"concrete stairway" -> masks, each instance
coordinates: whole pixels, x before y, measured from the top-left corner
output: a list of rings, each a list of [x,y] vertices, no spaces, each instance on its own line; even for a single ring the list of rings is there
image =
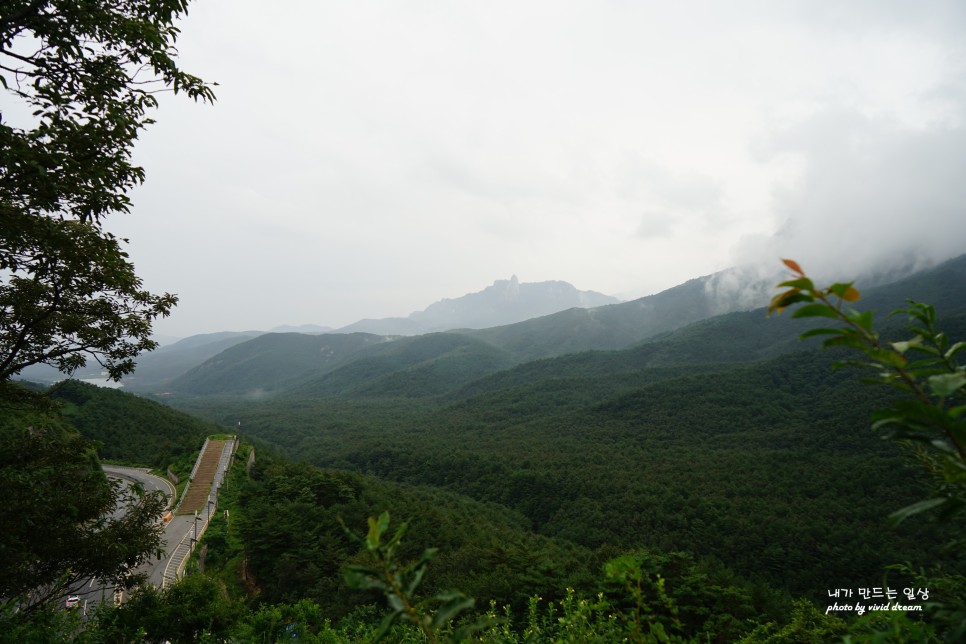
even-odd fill
[[[202,511],[208,499],[216,473],[227,441],[221,440],[209,440],[196,471],[188,486],[185,495],[180,504],[178,515],[194,514],[195,510]]]

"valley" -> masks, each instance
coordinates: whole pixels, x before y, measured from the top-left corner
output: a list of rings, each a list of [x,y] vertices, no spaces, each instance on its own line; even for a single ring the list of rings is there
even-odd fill
[[[527,337],[551,338],[561,330],[561,313],[493,329],[388,337],[364,333],[262,334],[237,342],[139,396],[71,381],[51,392],[64,405],[63,414],[85,435],[100,442],[100,456],[185,473],[202,438],[230,426],[247,443],[231,473],[224,500],[235,528],[216,516],[205,537],[204,574],[264,607],[312,600],[331,620],[350,620],[376,597],[349,593],[339,571],[359,555],[344,531],[386,510],[409,527],[402,556],[415,559],[422,548],[439,547],[423,592],[454,588],[523,616],[534,596],[565,603],[567,587],[583,595],[600,591],[600,568],[617,556],[640,556],[664,576],[684,612],[720,601],[720,597],[699,597],[693,579],[704,578],[744,598],[740,607],[716,608],[737,622],[726,628],[693,615],[686,636],[748,632],[753,616],[784,624],[796,600],[823,607],[829,588],[880,581],[885,566],[911,560],[925,566],[956,564],[934,546],[950,536],[948,528],[918,521],[890,527],[885,516],[928,495],[929,481],[895,442],[880,440],[869,427],[869,411],[888,405],[894,394],[862,384],[854,369],[832,369],[843,354],[796,339],[810,325],[787,316],[767,317],[762,309],[713,315],[670,328],[665,320],[651,336],[605,348],[647,308],[633,303],[564,314],[597,320],[592,328],[576,324],[569,332],[570,342],[595,348],[532,359]],[[910,297],[931,296],[947,306],[940,321],[952,337],[966,337],[966,259],[958,258],[929,272],[867,290],[861,303],[882,312]],[[900,337],[899,324],[886,322],[884,335]],[[893,583],[912,583],[905,574],[893,573]],[[676,309],[670,305],[659,317],[670,321]]]

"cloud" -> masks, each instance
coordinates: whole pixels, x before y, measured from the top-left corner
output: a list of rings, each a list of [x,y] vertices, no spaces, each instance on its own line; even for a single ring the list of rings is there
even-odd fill
[[[746,237],[734,250],[738,263],[767,261],[779,257],[795,257],[814,273],[846,280],[912,266],[923,267],[966,251],[966,150],[966,130],[959,126],[941,123],[921,128],[866,116],[854,110],[825,110],[798,126],[774,135],[761,151],[764,156],[796,155],[801,158],[803,170],[797,184],[775,195],[774,210],[780,225],[772,238]]]
[[[150,289],[182,294],[176,314],[158,324],[173,334],[305,323],[341,326],[364,317],[403,315],[439,299],[476,291],[499,277],[517,273],[523,281],[565,279],[580,287],[632,298],[746,261],[771,266],[785,253],[843,273],[886,264],[909,245],[922,258],[954,253],[959,241],[966,64],[962,2],[771,2],[765,1],[650,3],[611,1],[373,2],[325,3],[291,0],[284,11],[268,12],[251,0],[207,0],[192,7],[178,44],[186,70],[220,82],[218,103],[209,109],[165,95],[157,122],[140,140],[136,154],[149,173],[130,216],[117,218],[116,232],[132,240],[132,257]]]

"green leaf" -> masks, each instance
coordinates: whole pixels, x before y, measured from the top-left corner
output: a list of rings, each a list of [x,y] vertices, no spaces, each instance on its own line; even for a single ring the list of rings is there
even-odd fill
[[[816,317],[825,317],[837,319],[841,316],[834,307],[821,303],[812,303],[800,307],[795,310],[792,315],[793,318]]]
[[[865,312],[859,313],[852,316],[853,321],[866,331],[871,334],[873,327],[873,314],[870,310]]]
[[[841,346],[853,348],[863,352],[867,352],[868,346],[862,338],[855,333],[848,330],[843,330],[843,333],[839,336],[827,339],[823,343],[823,347],[832,347]]]
[[[843,329],[825,328],[816,328],[805,332],[799,335],[799,339],[803,340],[820,335],[840,335],[843,333]]]
[[[929,377],[927,381],[931,391],[935,395],[941,397],[946,397],[953,394],[966,384],[966,373],[957,372],[952,373],[936,375]]]
[[[443,603],[436,612],[432,619],[432,624],[436,629],[444,626],[451,620],[463,611],[471,608],[476,604],[474,600],[456,591],[445,591],[435,597]]]
[[[779,312],[790,305],[803,302],[815,302],[813,297],[797,290],[791,290],[778,295],[772,298],[768,308],[769,314],[776,311]]]
[[[904,353],[911,349],[918,349],[922,347],[923,339],[921,336],[917,336],[910,340],[895,342],[890,345],[894,350],[900,353]]]
[[[411,577],[404,588],[405,593],[409,595],[413,595],[421,582],[428,567],[425,563],[414,567],[410,572]]]
[[[385,592],[391,590],[385,582],[381,581],[379,571],[374,569],[359,565],[352,564],[345,567],[343,571],[343,577],[347,586],[354,590],[361,590],[378,589]]]
[[[390,592],[392,593],[387,593],[387,601],[391,609],[395,612],[401,613],[405,610],[405,606],[402,598],[394,592]]]
[[[951,360],[958,352],[966,347],[966,342],[960,341],[952,345],[945,353],[943,357],[947,360]]]
[[[954,456],[958,453],[951,442],[944,438],[934,438],[928,442],[934,449],[947,455]]]
[[[807,291],[813,291],[815,290],[813,282],[808,277],[801,277],[796,279],[785,281],[778,284],[777,287],[785,287]]]
[[[917,502],[903,508],[889,515],[889,519],[893,526],[897,526],[908,518],[916,514],[939,507],[947,502],[948,498],[935,498]]]
[[[865,351],[870,357],[881,364],[895,368],[902,368],[907,365],[907,361],[905,357],[898,352],[887,349],[876,348]]]
[[[373,517],[368,518],[369,530],[366,539],[366,545],[369,550],[377,550],[380,545],[382,535],[388,528],[390,520],[388,511],[384,511],[377,519]]]
[[[385,544],[385,548],[391,549],[398,545],[402,539],[409,525],[405,522],[400,525],[391,539]],[[388,516],[387,518],[386,529],[388,529]]]
[[[852,283],[835,283],[828,287],[828,291],[834,294],[843,300],[850,302],[856,301],[861,298],[859,291],[854,288]]]

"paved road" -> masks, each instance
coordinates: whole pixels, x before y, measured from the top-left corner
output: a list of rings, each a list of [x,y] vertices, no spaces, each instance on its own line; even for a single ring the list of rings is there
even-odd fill
[[[127,489],[135,482],[140,483],[146,492],[161,491],[168,499],[168,508],[173,504],[176,492],[174,486],[166,479],[154,475],[143,469],[108,465],[103,465],[104,472],[110,477],[120,479],[129,484],[121,492],[120,502],[115,511],[115,515],[123,514],[125,501],[131,497]],[[115,587],[98,579],[90,579],[74,594],[79,598],[78,609],[91,612],[97,604],[103,601],[114,601]],[[155,559],[139,568],[138,572],[149,573],[149,581],[160,585],[166,559]],[[175,536],[169,535],[167,528],[161,547],[167,552],[167,542]],[[160,571],[155,581],[155,572],[158,568]]]
[[[193,517],[176,516],[164,525],[161,547],[165,554],[161,559],[153,558],[139,568],[137,572],[147,574],[149,582],[158,587],[162,587],[164,575],[168,562],[168,558],[182,541],[193,531]],[[166,479],[155,476],[142,469],[111,466],[104,466],[105,472],[112,475],[140,482],[146,491],[160,490],[168,496],[168,508],[172,507],[174,503],[176,490],[172,484]]]
[[[190,552],[188,548],[194,537],[201,533],[208,513],[214,511],[218,490],[233,453],[234,441],[229,441],[223,449],[214,481],[211,485],[208,502],[198,515],[177,515],[165,523],[161,544],[164,556],[160,558],[153,557],[135,571],[146,574],[148,583],[163,589],[166,576],[169,583],[178,577],[178,567],[183,565]],[[168,480],[151,474],[145,469],[107,465],[103,465],[104,472],[109,476],[133,483],[140,483],[146,492],[160,491],[168,497],[168,508],[172,508],[177,490]],[[115,599],[115,588],[109,584],[103,584],[98,580],[90,580],[75,594],[79,597],[78,608],[86,612],[92,611],[98,602],[123,600],[123,596]],[[122,506],[115,512],[123,512]],[[122,500],[127,496],[122,493]]]
[[[147,470],[140,468],[125,467],[112,465],[102,465],[103,469],[108,476],[130,480],[141,483],[146,492],[160,491],[168,497],[169,503],[169,507],[173,502],[176,492],[174,485],[167,479],[150,474]]]

